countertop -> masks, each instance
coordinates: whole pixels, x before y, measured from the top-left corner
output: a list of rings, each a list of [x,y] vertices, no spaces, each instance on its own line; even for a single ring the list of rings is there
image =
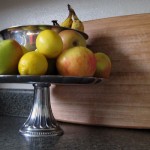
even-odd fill
[[[18,133],[19,129],[25,121],[26,119],[27,118],[23,117],[0,116],[0,150],[76,150],[130,150],[149,150],[150,148],[150,130],[132,129],[126,129],[110,127],[94,126],[90,126],[75,124],[58,122],[63,130],[64,130],[64,134],[61,136],[54,137],[38,138],[26,138]]]

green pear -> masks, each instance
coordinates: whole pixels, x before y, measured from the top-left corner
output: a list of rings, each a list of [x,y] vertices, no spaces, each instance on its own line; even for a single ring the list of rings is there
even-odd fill
[[[8,75],[9,74],[16,74],[18,70],[18,63],[20,59],[23,54],[23,52],[20,44],[14,40],[10,39],[8,40],[4,40],[0,41],[0,74]]]

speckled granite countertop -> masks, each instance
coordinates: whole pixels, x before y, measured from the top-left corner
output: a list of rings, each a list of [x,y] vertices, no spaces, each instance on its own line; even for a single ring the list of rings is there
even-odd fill
[[[21,89],[23,90],[17,89],[0,89],[0,115],[18,116],[23,117],[27,117],[29,115],[31,108],[33,104],[33,99],[34,91],[32,90],[25,90]]]
[[[0,116],[0,150],[150,150],[150,131],[148,130],[141,130],[121,129],[117,128],[89,126],[79,125],[64,123],[60,123],[60,124],[64,131],[64,135],[56,137],[42,138],[29,138],[27,139],[23,136],[18,133],[19,129],[26,119],[27,118],[16,117],[4,116]]]

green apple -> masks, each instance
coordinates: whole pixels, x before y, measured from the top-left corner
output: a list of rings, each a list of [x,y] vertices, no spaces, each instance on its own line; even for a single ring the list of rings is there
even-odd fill
[[[0,41],[0,74],[16,74],[18,69],[18,63],[20,59],[23,54],[22,48],[21,47],[19,43],[14,40],[10,40],[12,39],[8,40],[4,40]]]
[[[100,52],[96,52],[98,53],[95,53],[96,61],[96,70],[94,76],[97,77],[105,78],[109,78],[111,70],[111,61],[109,57],[109,56],[104,53]]]
[[[61,53],[57,59],[56,65],[58,70],[59,74],[66,76],[81,76],[85,77],[89,76],[93,76],[95,72],[96,68],[96,59],[94,53],[89,49],[85,47],[79,46],[75,46],[77,47],[74,47]]]
[[[64,30],[59,33],[59,34],[63,42],[63,51],[67,50],[68,49],[72,48],[76,46],[81,46],[86,47],[86,41],[84,37],[79,33],[77,31],[71,30]]]

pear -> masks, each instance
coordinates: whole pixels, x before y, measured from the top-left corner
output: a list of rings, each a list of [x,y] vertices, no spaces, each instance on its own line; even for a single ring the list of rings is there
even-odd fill
[[[7,75],[12,74],[17,74],[18,70],[18,63],[20,59],[23,54],[23,53],[22,49],[20,45],[17,41],[10,39],[8,40],[4,40],[0,41],[0,74],[6,75],[7,73]]]

